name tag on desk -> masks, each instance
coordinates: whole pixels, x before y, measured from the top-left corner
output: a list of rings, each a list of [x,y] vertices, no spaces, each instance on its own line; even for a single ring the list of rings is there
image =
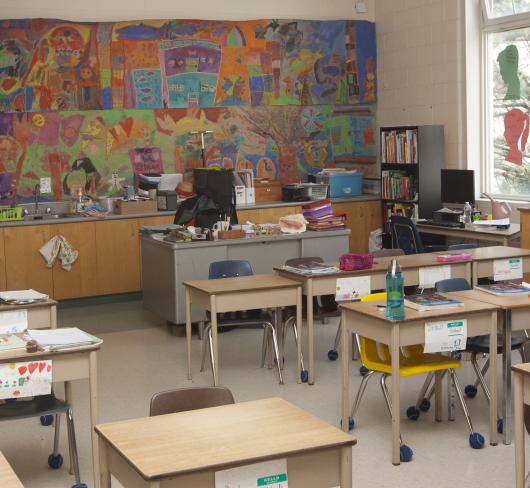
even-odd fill
[[[20,309],[14,310],[0,311],[0,334],[12,334],[21,333],[28,329],[28,320],[27,309]]]
[[[427,288],[433,288],[436,282],[451,278],[451,265],[444,265],[442,266],[433,266],[423,267],[419,268],[419,283],[420,287]]]
[[[215,488],[288,488],[287,464],[285,458],[276,460],[244,466],[215,472]]]
[[[518,279],[522,279],[523,273],[522,258],[510,258],[508,259],[504,259],[494,260],[493,265],[493,269],[494,281],[500,281]]]
[[[465,350],[467,339],[467,319],[457,320],[430,322],[425,322],[425,336],[424,353],[447,352]]]
[[[360,276],[358,277],[337,278],[336,283],[336,291],[335,300],[339,302],[347,302],[360,299],[364,296],[370,294],[371,290],[371,281],[370,276]]]

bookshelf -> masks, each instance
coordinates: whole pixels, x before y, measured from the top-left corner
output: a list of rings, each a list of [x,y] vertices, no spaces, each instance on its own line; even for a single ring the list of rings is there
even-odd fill
[[[444,131],[442,125],[423,125],[419,126],[380,127],[381,190],[383,218],[383,229],[385,233],[389,233],[389,219],[392,214],[401,214],[414,219],[423,218],[432,218],[433,211],[439,209],[441,205],[441,177],[440,172],[444,164]]]

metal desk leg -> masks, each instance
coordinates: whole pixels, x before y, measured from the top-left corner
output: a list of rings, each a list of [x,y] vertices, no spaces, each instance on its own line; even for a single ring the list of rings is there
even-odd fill
[[[187,348],[188,376],[188,380],[192,379],[191,354],[191,342],[192,338],[191,321],[191,300],[190,291],[189,287],[185,287],[185,303],[186,325],[186,334]]]
[[[478,283],[478,263],[477,261],[473,261],[472,264],[472,285],[473,287],[477,285]]]
[[[349,346],[349,337],[352,335],[348,332],[346,321],[346,313],[343,309],[341,319],[342,323],[341,334],[340,355],[342,378],[342,394],[341,398],[342,422],[342,431],[349,432],[349,421],[348,417],[349,411],[349,387],[350,361],[348,352]]]
[[[503,367],[502,367],[503,383],[503,443],[507,445],[511,444],[511,425],[512,409],[511,386],[511,339],[512,335],[511,310],[508,309],[503,311],[503,323],[504,327],[503,340]],[[490,376],[496,372],[490,367]]]
[[[341,448],[340,463],[340,488],[352,488],[352,450],[351,446]]]
[[[490,445],[497,445],[498,441],[497,423],[498,417],[497,412],[498,408],[497,391],[497,349],[498,315],[496,311],[491,312],[490,343],[490,350],[489,354],[490,368],[490,382],[489,386],[490,390]],[[506,420],[504,424],[506,430]]]
[[[308,345],[308,383],[313,386],[314,383],[314,344],[313,311],[313,283],[311,277],[307,282],[306,308],[307,314]]]
[[[524,406],[523,401],[524,395],[523,391],[524,385],[524,380],[523,375],[519,373],[515,373],[514,380],[514,430],[515,452],[515,462],[516,488],[524,488],[525,474],[525,444],[524,421]]]
[[[218,339],[217,318],[216,295],[211,295],[210,300],[211,323],[212,345],[213,363],[212,368],[213,372],[214,386],[219,386],[218,353]]]
[[[393,324],[390,348],[391,353],[392,375],[392,462],[395,466],[400,464],[400,407],[400,336],[400,328],[399,324]]]
[[[91,442],[93,462],[94,483],[96,488],[99,488],[99,474],[100,470],[99,463],[100,461],[98,447],[98,437],[94,430],[95,425],[98,423],[98,403],[97,380],[97,372],[96,351],[91,351],[88,358],[89,362],[89,388],[90,400]]]
[[[296,315],[296,326],[298,338],[297,345],[297,382],[301,384],[301,379],[302,369],[301,365],[302,361],[302,298],[302,287],[298,287],[297,290]]]

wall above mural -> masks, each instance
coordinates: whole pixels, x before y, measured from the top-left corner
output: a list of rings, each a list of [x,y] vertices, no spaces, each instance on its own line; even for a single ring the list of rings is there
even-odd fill
[[[199,140],[189,132],[211,129],[206,156],[208,164],[253,169],[256,175],[291,182],[338,162],[358,163],[367,169],[375,164],[374,114],[377,91],[376,72],[375,24],[365,21],[258,20],[245,22],[185,20],[102,23],[74,23],[57,20],[0,20],[0,197],[16,192],[18,200],[26,200],[41,176],[52,177],[52,199],[70,198],[71,189],[82,185],[91,196],[116,195],[124,182],[133,183],[133,169],[143,165],[160,168],[166,172],[181,172],[201,164]]]

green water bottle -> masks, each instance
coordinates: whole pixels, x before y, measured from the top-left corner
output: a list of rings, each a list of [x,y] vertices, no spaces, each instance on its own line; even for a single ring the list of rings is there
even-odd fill
[[[404,308],[404,279],[398,261],[394,258],[389,266],[386,278],[387,305],[386,308],[386,318],[390,320],[403,320],[405,315]]]

